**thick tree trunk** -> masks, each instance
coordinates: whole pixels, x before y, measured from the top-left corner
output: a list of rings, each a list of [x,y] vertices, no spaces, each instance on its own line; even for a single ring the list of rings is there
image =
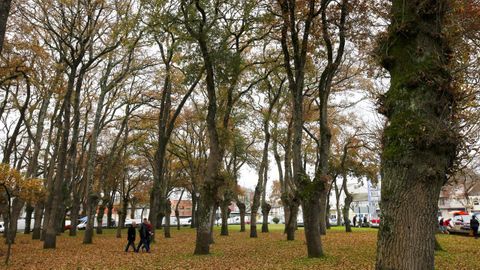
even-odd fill
[[[388,118],[383,135],[381,203],[381,222],[378,236],[376,269],[434,269],[435,232],[437,228],[438,199],[440,190],[455,160],[458,136],[454,130],[455,90],[451,84],[452,78],[449,64],[452,56],[445,31],[445,16],[449,1],[441,0],[403,1],[393,0],[391,12],[391,23],[386,34],[380,41],[377,53],[382,62],[383,67],[389,71],[391,78],[390,89],[381,100],[380,112]]]
[[[10,243],[14,244],[17,232],[17,228],[18,222],[19,217],[24,204],[24,203],[21,199],[17,198],[16,197],[13,201],[11,209],[11,214],[9,222],[9,227],[10,233],[8,234],[10,238]]]
[[[136,207],[136,203],[130,203],[131,208],[130,213],[130,219],[134,219],[135,217]],[[143,213],[142,211],[141,218],[143,218]]]
[[[269,232],[268,223],[268,217],[271,209],[271,205],[267,203],[263,203],[265,204],[262,204],[262,214],[263,218],[262,225],[262,233],[266,233]]]
[[[230,201],[224,201],[220,203],[221,213],[221,231],[220,235],[224,236],[228,236],[229,235],[228,226],[228,220],[230,208],[229,210]]]
[[[119,214],[119,223],[117,226],[116,238],[121,238],[121,231],[124,227],[125,221],[127,216],[128,204],[128,199],[123,198],[122,203],[122,207],[118,214]]]
[[[97,207],[99,198],[98,194],[94,193],[90,193],[87,199],[88,203],[87,208],[87,222],[85,231],[84,235],[83,244],[91,244],[93,243],[94,227],[94,223],[95,215],[97,211]],[[97,224],[97,226],[101,226],[101,224]]]
[[[26,210],[25,208],[26,213],[25,222],[25,229],[24,234],[30,234],[33,228],[31,226],[32,217],[34,209],[30,203],[27,203],[26,206]]]
[[[113,203],[111,202],[109,202],[107,206],[107,228],[113,228],[113,217],[112,219],[113,211]]]
[[[164,234],[165,238],[171,238],[170,225],[171,208],[171,204],[170,200],[167,200],[165,208],[166,209],[165,216],[165,225]]]
[[[180,230],[181,226],[180,221],[180,215],[179,210],[175,210],[175,216],[177,223],[177,230]]]
[[[288,217],[286,215],[285,228],[285,232],[287,235],[287,241],[291,241],[295,240],[295,233],[297,225],[297,219],[299,207],[298,203],[292,200],[285,200],[284,203],[286,210]]]
[[[337,210],[336,208],[337,216],[337,224],[335,225],[340,226],[341,224],[341,220],[344,218],[342,214],[343,210],[341,209],[340,208],[340,204],[338,199],[336,205]],[[348,216],[347,214],[347,218],[348,220]]]
[[[320,223],[323,217],[318,214],[321,209],[320,201],[314,196],[309,200],[304,200],[302,203],[303,216],[304,224],[304,230],[307,246],[308,257],[312,258],[319,257],[323,256],[323,253],[321,241]]]
[[[34,217],[35,221],[34,222],[34,226],[32,235],[32,239],[37,240],[35,239],[40,239],[41,233],[41,228],[43,212],[43,203],[37,203],[37,205],[35,207],[34,213]]]
[[[194,254],[198,255],[205,254],[209,254],[209,250],[211,239],[211,232],[212,228],[211,223],[213,212],[213,203],[203,202],[206,200],[200,196],[199,201],[199,207],[197,211],[198,222],[197,227],[196,240],[196,244]]]
[[[344,202],[343,213],[343,217],[345,226],[345,230],[348,234],[348,232],[352,232],[351,224],[349,218],[349,214],[350,206],[353,200],[353,198],[351,194],[345,191],[346,195]]]
[[[253,201],[251,207],[250,227],[250,238],[254,238],[258,237],[257,232],[257,219],[258,211],[260,204],[260,200],[261,190],[259,189],[263,188],[257,184],[257,186],[255,189]]]
[[[240,216],[240,232],[244,232],[246,231],[245,224],[246,206],[244,203],[237,201],[237,207],[239,208]]]
[[[2,53],[3,47],[6,31],[7,26],[7,22],[11,6],[11,0],[5,0],[0,2],[0,54]]]
[[[79,216],[80,206],[80,199],[78,195],[75,194],[78,192],[75,192],[73,196],[72,205],[70,216],[71,222],[71,227],[69,232],[69,236],[76,236],[77,234],[77,228]]]

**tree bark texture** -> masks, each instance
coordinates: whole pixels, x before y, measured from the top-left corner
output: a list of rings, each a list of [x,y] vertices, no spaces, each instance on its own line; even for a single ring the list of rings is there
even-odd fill
[[[8,17],[10,12],[11,4],[12,0],[4,0],[0,2],[0,54],[2,53],[5,36],[6,32]]]
[[[387,117],[387,123],[383,135],[381,204],[381,221],[378,237],[376,269],[434,269],[435,232],[437,227],[437,216],[439,192],[455,159],[458,136],[455,131],[454,113],[455,90],[452,85],[452,73],[449,69],[452,53],[445,34],[445,14],[448,9],[448,0],[403,1],[393,0],[391,12],[391,21],[386,34],[380,39],[377,54],[383,67],[389,71],[391,78],[389,91],[381,98],[379,111]]]
[[[221,213],[221,231],[220,235],[224,236],[228,236],[229,235],[228,226],[228,220],[230,211],[229,207],[230,203],[230,201],[223,201],[220,203]]]
[[[246,231],[245,224],[246,206],[245,204],[239,201],[237,201],[237,207],[239,208],[240,216],[240,232],[244,232]]]

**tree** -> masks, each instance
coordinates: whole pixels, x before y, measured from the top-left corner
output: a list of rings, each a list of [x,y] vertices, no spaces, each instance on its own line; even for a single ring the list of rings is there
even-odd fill
[[[382,35],[376,52],[381,64],[390,74],[390,87],[387,93],[381,97],[379,111],[386,116],[387,122],[383,134],[382,164],[381,168],[382,184],[380,208],[382,213],[382,221],[379,228],[376,269],[434,269],[434,256],[436,221],[439,193],[449,174],[456,156],[456,150],[458,139],[455,129],[456,123],[454,118],[456,89],[452,84],[451,62],[453,57],[449,40],[445,34],[446,26],[446,13],[449,7],[449,1],[436,0],[414,1],[393,1],[390,12],[390,24],[386,33]]]
[[[3,0],[5,1],[1,1],[0,6],[0,55],[2,52],[3,47],[6,31],[7,25],[7,21],[9,16],[11,5],[12,0]]]

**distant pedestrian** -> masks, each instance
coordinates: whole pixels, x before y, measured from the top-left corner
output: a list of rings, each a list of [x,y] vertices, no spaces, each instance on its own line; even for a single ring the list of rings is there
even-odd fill
[[[133,249],[135,253],[136,249],[135,247],[136,229],[135,231],[136,224],[134,220],[131,225],[132,226],[128,228],[127,237],[127,241],[128,241],[127,245],[125,249],[125,252],[129,252],[128,251],[130,247],[130,245]]]
[[[364,226],[367,227],[368,227],[367,223],[368,224],[367,216],[364,216],[363,221]]]
[[[358,227],[360,227],[361,229],[362,225],[362,218],[360,215],[358,222]]]
[[[444,218],[441,218],[439,221],[439,229],[441,233],[445,234],[446,232],[446,228],[444,224],[445,224]]]
[[[147,225],[146,223],[147,229],[147,240],[149,249],[150,251],[150,246],[153,236],[153,227],[149,220],[147,220]]]
[[[353,221],[353,227],[356,227],[357,216],[355,215],[354,214]]]
[[[150,252],[149,241],[149,236],[148,225],[148,221],[145,217],[143,221],[143,222],[140,226],[139,231],[140,237],[140,241],[138,246],[136,252],[140,252],[140,248],[144,249],[148,252]]]
[[[472,219],[470,221],[470,227],[473,231],[473,236],[474,234],[475,239],[478,239],[478,232],[479,226],[479,222],[474,214],[473,216],[472,214]]]

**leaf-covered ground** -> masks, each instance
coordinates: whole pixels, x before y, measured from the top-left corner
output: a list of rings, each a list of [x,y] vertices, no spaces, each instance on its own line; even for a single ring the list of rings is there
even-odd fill
[[[114,230],[105,230],[103,235],[95,235],[93,245],[82,245],[82,232],[76,237],[70,237],[66,234],[58,237],[57,250],[42,250],[42,242],[30,240],[30,236],[19,234],[16,243],[13,247],[13,253],[10,265],[5,269],[217,269],[364,269],[372,269],[374,265],[377,233],[376,229],[358,229],[349,234],[344,233],[341,228],[332,228],[322,240],[326,256],[320,259],[307,259],[303,231],[299,230],[296,236],[298,240],[287,242],[279,225],[272,225],[270,234],[260,233],[258,239],[250,239],[248,233],[240,233],[237,226],[230,226],[230,236],[219,236],[218,229],[215,233],[215,242],[212,246],[212,254],[207,256],[192,256],[195,236],[193,229],[182,228],[180,231],[172,230],[172,238],[168,239],[161,237],[152,247],[152,253],[124,253],[125,240],[115,238]],[[456,235],[439,235],[438,239],[445,250],[436,254],[436,269],[480,269],[480,240]],[[3,243],[0,247],[0,261],[5,259],[6,247]],[[6,267],[0,263],[0,268]]]

